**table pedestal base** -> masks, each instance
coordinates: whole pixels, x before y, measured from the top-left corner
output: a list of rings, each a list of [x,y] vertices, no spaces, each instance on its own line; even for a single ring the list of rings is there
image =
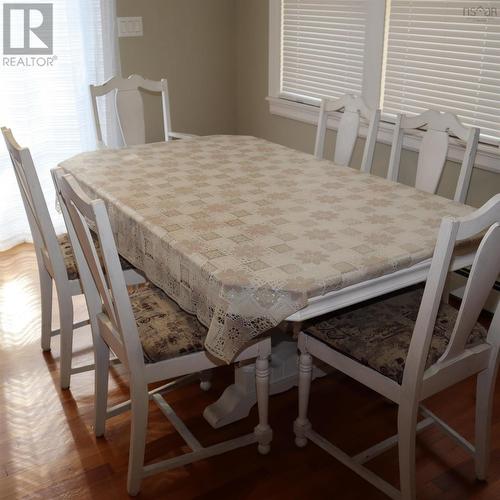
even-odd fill
[[[247,417],[251,409],[256,403],[255,380],[255,363],[235,367],[235,380],[233,384],[227,387],[219,399],[214,403],[205,408],[203,416],[215,429]],[[270,395],[284,392],[296,386],[298,382],[298,364],[297,343],[285,334],[277,334],[273,344],[270,366]],[[324,376],[326,372],[315,366],[313,370],[313,378]]]

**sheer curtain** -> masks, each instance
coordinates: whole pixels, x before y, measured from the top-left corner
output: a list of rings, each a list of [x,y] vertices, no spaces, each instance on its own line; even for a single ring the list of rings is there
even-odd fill
[[[51,67],[0,66],[0,126],[10,127],[19,144],[30,148],[51,215],[57,232],[65,231],[61,216],[55,209],[55,196],[49,171],[62,160],[86,150],[97,149],[89,93],[89,83],[101,83],[119,72],[119,61],[116,31],[116,15],[115,0],[53,0],[53,52],[55,59]],[[31,241],[30,231],[11,164],[4,143],[0,140],[0,252],[24,241]],[[105,101],[100,107],[103,130],[108,144],[117,145],[118,131],[112,107]]]

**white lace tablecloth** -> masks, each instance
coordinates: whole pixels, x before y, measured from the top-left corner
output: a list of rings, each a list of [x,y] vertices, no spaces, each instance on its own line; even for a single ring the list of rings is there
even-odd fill
[[[192,139],[152,144],[117,150],[102,150],[81,154],[61,163],[61,167],[73,174],[90,196],[102,198],[106,202],[119,252],[187,311],[196,315],[209,329],[205,345],[208,351],[227,362],[249,341],[307,305],[310,298],[404,268],[431,257],[441,219],[445,215],[462,216],[471,212],[472,208],[377,177],[361,173],[261,139],[243,136],[206,136]]]

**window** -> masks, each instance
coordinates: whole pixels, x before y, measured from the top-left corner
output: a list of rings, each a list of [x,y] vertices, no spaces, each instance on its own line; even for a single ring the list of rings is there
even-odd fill
[[[281,81],[281,95],[294,99],[314,100],[325,97],[339,97],[348,92],[360,94],[362,90],[364,64],[365,38],[367,19],[367,0],[331,2],[315,2],[300,0],[284,0],[282,16]]]
[[[380,78],[372,78],[381,72],[385,0],[270,0],[271,9],[270,58],[271,90],[270,95],[297,102],[317,104],[321,98],[335,98],[347,93],[361,94],[376,108],[380,93]]]
[[[99,83],[116,74],[118,61],[116,46],[117,42],[113,35],[116,16],[114,0],[88,0],[84,2],[68,0],[53,0],[53,55],[45,57],[25,56],[14,56],[7,66],[4,56],[0,62],[0,126],[10,127],[20,145],[30,149],[56,230],[60,232],[65,230],[61,215],[55,210],[55,195],[50,172],[59,162],[83,151],[97,148],[88,85],[95,82]],[[0,135],[0,226],[0,251],[22,242],[31,240],[31,235],[13,169]],[[13,16],[12,32],[22,34],[24,24],[22,15]],[[109,136],[114,134],[115,124],[108,119],[103,127]],[[109,115],[110,106],[105,105],[106,109],[103,115]]]
[[[417,114],[429,108],[435,108],[456,113],[465,124],[480,127],[483,139],[500,137],[500,2],[486,2],[498,5],[498,16],[493,8],[488,12],[483,7],[481,13],[467,1],[448,1],[392,0],[387,38],[383,97],[381,107],[385,113],[394,115],[399,112]]]
[[[397,113],[416,114],[430,108],[453,112],[466,124],[481,127],[482,157],[478,163],[498,170],[498,147],[500,136],[500,1],[488,1],[476,6],[468,0],[363,0],[349,2],[345,0],[270,0],[270,22],[269,97],[271,112],[313,123],[317,120],[317,105],[320,98],[336,98],[345,93],[361,94],[370,106],[382,109],[383,120],[379,140],[390,143],[392,136],[391,126]]]

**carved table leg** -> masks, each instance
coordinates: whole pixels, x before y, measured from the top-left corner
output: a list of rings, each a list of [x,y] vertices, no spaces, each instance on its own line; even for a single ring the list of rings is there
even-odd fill
[[[227,387],[219,399],[212,404],[206,407],[203,414],[205,418],[215,429],[247,417],[251,409],[256,403],[255,380],[255,363],[235,367],[235,380],[233,384]],[[269,389],[270,395],[282,393],[298,385],[298,366],[297,343],[289,335],[277,333],[273,338],[273,345],[270,366],[270,384]],[[313,370],[313,378],[324,376],[326,372],[314,365]]]
[[[255,427],[254,431],[258,444],[258,451],[264,455],[270,452],[270,443],[272,439],[272,431],[268,422],[269,376],[269,361],[267,357],[259,357],[256,361],[256,388],[258,404],[259,424]]]

